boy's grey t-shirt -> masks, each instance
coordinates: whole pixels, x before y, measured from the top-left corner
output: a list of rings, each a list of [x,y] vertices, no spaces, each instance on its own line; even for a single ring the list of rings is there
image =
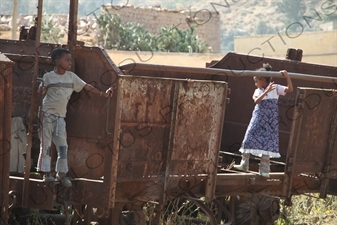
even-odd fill
[[[62,76],[57,74],[53,71],[46,73],[43,77],[44,85],[47,90],[44,98],[43,99],[42,111],[51,114],[61,117],[65,117],[67,104],[73,91],[80,92],[86,84],[85,82],[74,73],[70,71],[66,71]]]

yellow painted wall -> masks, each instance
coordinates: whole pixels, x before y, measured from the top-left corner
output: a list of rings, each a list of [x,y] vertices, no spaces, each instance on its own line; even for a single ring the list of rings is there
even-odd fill
[[[284,34],[266,35],[261,36],[241,37],[236,37],[234,41],[235,51],[241,53],[252,55],[281,58],[285,58],[286,54],[288,48],[303,49],[303,55],[302,62],[315,63],[337,66],[337,29],[332,31],[331,31],[290,34],[288,35]]]
[[[159,64],[166,65],[184,66],[197,67],[201,67],[206,68],[206,62],[210,62],[213,60],[219,60],[223,58],[225,54],[215,53],[206,53],[202,54],[198,53],[175,53],[153,52],[154,53],[148,52],[120,51],[110,50],[106,50],[106,51],[114,63],[118,66],[134,62],[141,63]]]

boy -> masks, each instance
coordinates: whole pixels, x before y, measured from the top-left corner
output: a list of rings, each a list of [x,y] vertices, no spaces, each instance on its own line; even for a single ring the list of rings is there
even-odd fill
[[[64,186],[69,187],[72,185],[71,181],[65,176],[68,171],[67,156],[67,151],[68,147],[66,137],[66,124],[64,119],[66,115],[66,110],[67,104],[73,91],[79,92],[83,89],[87,91],[107,98],[112,95],[112,89],[110,88],[104,93],[95,88],[91,85],[87,84],[74,73],[69,70],[71,66],[71,55],[69,51],[60,47],[52,52],[51,59],[55,66],[54,70],[45,74],[43,77],[44,87],[40,86],[39,91],[42,95],[46,94],[43,99],[41,115],[42,127],[39,131],[40,143],[41,141],[40,152],[37,166],[37,170],[44,172],[43,180],[46,182],[50,182],[54,181],[54,177],[50,174],[51,160],[50,154],[51,140],[55,144],[58,155],[56,165],[56,179],[60,181]]]

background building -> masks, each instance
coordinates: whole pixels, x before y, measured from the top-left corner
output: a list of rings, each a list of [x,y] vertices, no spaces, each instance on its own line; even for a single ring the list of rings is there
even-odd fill
[[[127,6],[119,10],[116,6],[112,7],[106,7],[106,8],[110,14],[117,14],[121,17],[121,21],[124,23],[131,22],[135,23],[139,23],[151,33],[158,34],[161,27],[166,26],[166,27],[175,26],[180,29],[184,30],[188,29],[193,25],[197,26],[196,33],[200,39],[206,43],[211,47],[210,51],[216,53],[220,52],[221,38],[220,20],[220,16],[215,13],[208,10],[191,11],[187,10],[169,10],[159,7],[141,7]]]

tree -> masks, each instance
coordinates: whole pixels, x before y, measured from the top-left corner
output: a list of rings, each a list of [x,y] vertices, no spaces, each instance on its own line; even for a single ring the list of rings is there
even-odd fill
[[[191,29],[183,30],[172,26],[170,27],[163,27],[161,28],[158,36],[151,33],[138,23],[130,23],[122,24],[121,17],[117,14],[110,14],[104,11],[97,19],[97,23],[100,30],[99,40],[98,42],[103,48],[120,50],[135,51],[154,51],[177,52],[195,52],[200,53],[208,51],[208,45],[200,40],[198,38],[195,32],[196,27],[191,27]]]
[[[259,23],[257,25],[256,30],[256,34],[262,35],[265,34],[271,34],[275,32],[275,30],[271,27],[264,21],[259,21]]]
[[[292,24],[292,23],[301,21],[301,19],[303,19],[304,14],[306,10],[306,5],[304,0],[295,0],[297,1],[291,0],[278,0],[276,4],[277,4],[277,10],[285,14],[285,18],[284,22],[288,25]],[[295,26],[291,26],[289,30],[292,31],[296,31],[295,28]]]
[[[111,49],[133,51],[149,51],[153,48],[153,44],[154,40],[153,35],[151,34],[144,28],[139,24],[131,23],[127,23],[123,26],[120,16],[117,14],[111,14],[104,11],[97,19],[98,26],[100,30],[99,38],[98,42],[100,46],[107,49]]]
[[[192,26],[191,28],[186,30],[182,30],[173,26],[168,28],[164,26],[160,30],[160,34],[156,41],[156,45],[157,51],[178,52],[190,52],[203,53],[208,50],[208,45],[200,40],[195,33],[196,27]]]
[[[53,15],[48,15],[44,14],[42,18],[41,27],[41,37],[40,35],[41,41],[56,43],[59,44],[61,40],[65,35],[64,31],[62,31],[58,25],[53,21]]]

